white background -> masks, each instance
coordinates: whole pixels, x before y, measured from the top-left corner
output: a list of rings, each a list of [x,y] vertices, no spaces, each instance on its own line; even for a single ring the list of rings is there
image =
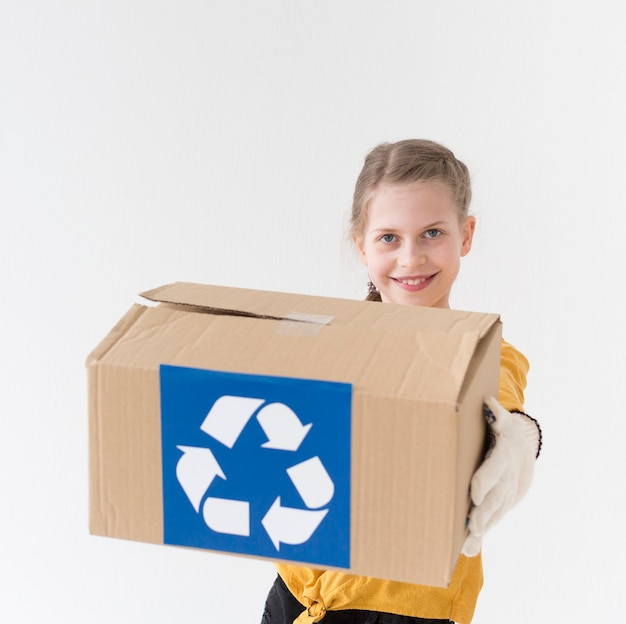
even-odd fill
[[[484,546],[486,582],[474,621],[484,623],[616,621],[624,617],[616,605],[623,592],[624,424],[624,233],[626,229],[626,80],[626,45],[620,4],[576,1],[327,1],[60,1],[0,0],[0,256],[2,298],[0,480],[1,622],[203,622],[231,624],[258,622],[274,570],[271,563],[88,536],[86,357],[144,289],[179,280],[354,298],[363,297],[366,278],[344,238],[353,185],[366,151],[381,141],[423,136],[448,144],[472,170],[479,231],[452,296],[453,307],[501,313],[506,337],[528,355],[532,365],[526,408],[544,424],[545,445],[531,493],[489,536]]]

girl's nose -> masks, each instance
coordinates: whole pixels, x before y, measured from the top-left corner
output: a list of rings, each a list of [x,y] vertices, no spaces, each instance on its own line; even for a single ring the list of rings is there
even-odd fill
[[[414,268],[420,266],[425,263],[426,257],[422,250],[416,245],[406,245],[401,251],[398,261],[399,266],[406,268]]]

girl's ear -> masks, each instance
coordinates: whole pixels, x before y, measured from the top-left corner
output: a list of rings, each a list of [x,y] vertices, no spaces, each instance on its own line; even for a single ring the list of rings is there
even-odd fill
[[[367,257],[364,249],[363,242],[362,238],[357,237],[356,235],[352,235],[351,239],[357,250],[360,259],[363,264],[367,267]]]
[[[462,226],[462,236],[461,257],[467,255],[471,249],[473,237],[475,231],[476,221],[475,217],[471,216],[467,216]]]

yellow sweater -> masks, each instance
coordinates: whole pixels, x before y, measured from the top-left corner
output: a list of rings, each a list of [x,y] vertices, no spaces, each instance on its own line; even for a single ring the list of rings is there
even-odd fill
[[[462,624],[469,624],[473,616],[478,595],[483,583],[482,561],[480,555],[470,558],[461,555],[455,569],[451,583],[446,589],[357,576],[335,571],[312,569],[293,565],[277,564],[278,572],[293,595],[303,604],[304,611],[293,624],[313,624],[320,621],[327,610],[360,609],[431,619],[449,619]],[[498,401],[508,410],[523,410],[524,392],[529,365],[524,355],[507,343],[502,341],[501,368]]]

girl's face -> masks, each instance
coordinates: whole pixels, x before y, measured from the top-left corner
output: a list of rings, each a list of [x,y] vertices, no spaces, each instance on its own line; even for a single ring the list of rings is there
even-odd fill
[[[470,251],[475,225],[475,218],[470,216],[460,221],[450,190],[443,184],[432,182],[417,182],[405,184],[381,184],[376,190],[371,200],[363,237],[352,237],[363,263],[367,267],[370,279],[379,290],[383,302],[445,308],[449,308],[449,294],[460,267],[460,258]]]

